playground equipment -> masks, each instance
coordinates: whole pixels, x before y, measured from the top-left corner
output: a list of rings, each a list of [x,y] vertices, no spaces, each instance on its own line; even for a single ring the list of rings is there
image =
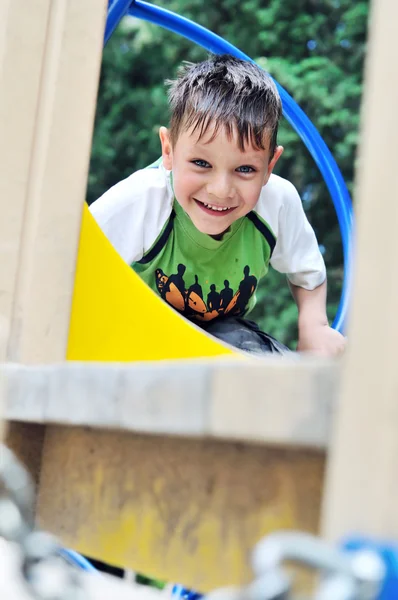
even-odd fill
[[[281,529],[298,529],[336,541],[353,531],[369,537],[398,538],[396,507],[397,432],[396,407],[397,371],[393,360],[397,335],[395,320],[398,289],[392,276],[398,258],[395,159],[398,132],[394,118],[398,93],[397,81],[389,70],[396,53],[397,3],[393,0],[379,0],[373,7],[357,188],[358,218],[355,274],[347,354],[342,361],[236,360],[235,355],[218,360],[150,361],[127,364],[66,363],[71,309],[95,101],[107,5],[96,0],[38,0],[34,12],[27,14],[24,2],[10,0],[1,4],[0,95],[0,219],[0,310],[1,394],[8,423],[7,440],[39,482],[36,516],[42,527],[60,536],[64,545],[91,556],[207,592],[219,586],[250,582],[248,552],[261,537]]]
[[[161,301],[120,258],[102,233],[86,208],[83,216],[76,270],[76,274],[67,357],[72,360],[136,360],[231,355],[231,350],[179,316]],[[335,206],[341,230],[344,259],[344,280],[341,300],[333,325],[339,330],[343,329],[348,307],[351,266],[351,252],[352,210],[350,198],[342,176],[330,152],[315,128],[287,92],[277,84],[282,98],[284,115],[300,135],[312,155],[325,179]],[[216,53],[228,53],[247,60],[251,59],[223,39],[202,27],[169,11],[138,0],[127,2],[123,0],[112,0],[109,4],[105,33],[105,44],[120,20],[126,13],[167,28]],[[164,332],[160,340],[158,333],[160,329]]]
[[[6,600],[34,598],[38,600],[98,599],[110,597],[119,599],[155,600],[157,594],[134,585],[124,587],[105,579],[97,573],[93,578],[93,568],[79,555],[59,549],[57,541],[46,533],[34,529],[32,521],[34,494],[33,487],[28,475],[9,450],[0,445],[2,460],[0,467],[0,481],[2,488],[0,496],[0,554],[3,571],[0,575],[0,593]],[[260,598],[264,600],[294,599],[290,596],[292,576],[285,569],[285,561],[300,563],[319,571],[322,577],[314,596],[315,600],[381,600],[390,596],[384,595],[387,568],[378,553],[359,547],[348,552],[335,549],[326,543],[307,534],[291,532],[273,534],[257,544],[252,554],[253,581],[246,586],[218,590],[210,594],[210,598],[229,599]],[[179,586],[174,587],[171,597],[199,600],[202,596],[185,590]],[[13,542],[13,548],[6,546],[5,542]],[[14,565],[9,559],[14,552]],[[91,580],[84,574],[91,571]],[[4,570],[4,563],[9,570]],[[16,552],[19,559],[15,560]]]

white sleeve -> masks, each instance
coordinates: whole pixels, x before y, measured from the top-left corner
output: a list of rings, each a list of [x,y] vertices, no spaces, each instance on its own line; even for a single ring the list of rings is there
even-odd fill
[[[271,265],[278,271],[286,274],[290,282],[295,285],[312,291],[326,280],[326,271],[324,261],[319,249],[315,234],[306,217],[299,194],[293,185],[285,180],[285,186],[283,202],[279,215],[278,232],[277,240],[271,260]]]
[[[134,173],[111,188],[90,206],[90,211],[100,227],[116,250],[128,264],[138,261],[154,242],[162,229],[172,210],[172,196],[163,169],[144,169]]]

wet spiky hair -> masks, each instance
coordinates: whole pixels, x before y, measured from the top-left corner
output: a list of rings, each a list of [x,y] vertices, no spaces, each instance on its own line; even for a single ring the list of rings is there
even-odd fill
[[[274,82],[266,72],[253,63],[235,58],[229,55],[212,55],[205,61],[197,64],[185,63],[180,69],[176,80],[165,82],[169,87],[169,100],[171,112],[170,127],[171,143],[175,144],[182,129],[198,133],[198,140],[204,136],[210,125],[214,125],[213,140],[221,126],[225,128],[228,136],[232,137],[234,129],[237,133],[239,147],[243,152],[249,140],[256,149],[266,149],[265,143],[269,142],[270,158],[274,155],[277,144],[278,125],[282,110],[280,97]]]

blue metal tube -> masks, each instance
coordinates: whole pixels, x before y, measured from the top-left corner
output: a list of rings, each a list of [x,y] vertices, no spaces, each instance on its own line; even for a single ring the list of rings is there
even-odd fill
[[[129,8],[132,4],[132,0],[109,0],[108,5],[108,11],[106,24],[104,36],[104,44],[105,46],[113,32],[119,23],[123,16],[125,16],[128,12]]]
[[[94,567],[88,560],[78,553],[73,550],[69,549],[60,548],[59,553],[62,557],[73,565],[84,571],[92,573],[99,573]]]

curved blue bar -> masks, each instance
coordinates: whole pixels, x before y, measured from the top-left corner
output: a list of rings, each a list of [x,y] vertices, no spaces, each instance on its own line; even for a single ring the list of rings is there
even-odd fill
[[[171,596],[172,600],[200,600],[203,598],[203,594],[197,592],[183,587],[182,585],[174,585]]]
[[[132,0],[109,0],[108,7],[108,11],[106,24],[104,38],[104,45],[106,44],[110,37],[124,15],[125,16],[127,14],[128,10],[132,3]]]
[[[302,139],[314,159],[324,178],[332,198],[336,211],[341,233],[344,258],[344,273],[343,288],[340,303],[333,325],[339,332],[343,330],[347,314],[351,276],[351,265],[352,259],[351,242],[353,223],[353,216],[351,200],[341,173],[331,153],[318,132],[309,119],[291,97],[276,81],[283,105],[283,114]],[[246,60],[251,60],[248,56],[220,37],[201,26],[168,10],[157,7],[141,0],[133,0],[130,4],[129,14],[163,27],[181,35],[214,53],[227,53]],[[120,14],[119,20],[125,13],[126,0],[113,0],[108,18],[110,23],[109,27],[115,27],[115,15]]]
[[[73,550],[68,549],[60,548],[59,553],[62,557],[73,565],[84,571],[92,573],[99,573],[94,567],[88,560],[78,553]]]

